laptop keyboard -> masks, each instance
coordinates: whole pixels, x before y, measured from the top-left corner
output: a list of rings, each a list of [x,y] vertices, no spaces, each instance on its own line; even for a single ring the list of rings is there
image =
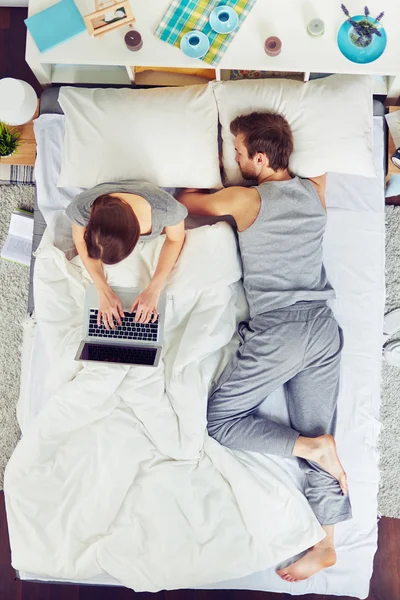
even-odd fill
[[[159,319],[157,318],[156,322],[143,324],[134,322],[136,312],[131,313],[127,312],[124,312],[124,317],[122,320],[122,325],[120,326],[114,321],[116,324],[116,328],[114,329],[107,330],[102,322],[100,328],[97,324],[98,309],[90,309],[89,322],[89,337],[103,337],[113,339],[120,339],[138,341],[157,342],[158,338],[158,333]]]
[[[153,348],[141,347],[137,348],[95,344],[86,344],[82,353],[81,358],[83,360],[88,360],[104,362],[133,364],[138,365],[146,365],[153,366],[156,357],[157,349]]]

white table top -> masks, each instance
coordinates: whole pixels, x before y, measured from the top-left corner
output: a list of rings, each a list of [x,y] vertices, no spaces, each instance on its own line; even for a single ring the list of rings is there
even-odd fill
[[[219,69],[244,69],[376,74],[381,75],[397,75],[400,71],[400,0],[369,0],[368,5],[374,17],[384,9],[385,13],[382,23],[386,30],[388,41],[384,54],[377,60],[367,65],[358,65],[347,60],[339,51],[336,41],[337,32],[345,17],[340,8],[341,0],[258,0],[219,64]],[[103,65],[193,67],[210,67],[206,63],[186,57],[179,49],[157,39],[153,34],[171,0],[130,0],[136,20],[134,27],[142,34],[144,45],[139,52],[132,52],[126,48],[123,38],[129,27],[122,27],[106,34],[100,38],[94,38],[84,33],[45,53],[40,55],[29,33],[27,43],[27,59],[33,58],[40,63],[90,65]],[[264,40],[271,35],[276,35],[282,39],[282,53],[277,57],[268,57],[264,51]],[[325,34],[320,38],[311,38],[306,31],[306,24],[314,17],[322,18],[325,23]],[[29,0],[29,12],[30,16],[53,4],[55,0]],[[351,14],[360,14],[366,1],[356,0],[346,0],[346,5]],[[94,0],[74,0],[83,15],[94,11]]]

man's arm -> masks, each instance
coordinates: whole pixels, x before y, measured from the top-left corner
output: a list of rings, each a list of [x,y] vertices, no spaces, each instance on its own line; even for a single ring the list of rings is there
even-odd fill
[[[238,216],[238,210],[240,201],[246,193],[246,188],[235,186],[220,190],[214,193],[204,192],[197,190],[185,190],[178,195],[178,200],[187,207],[189,214],[201,216],[219,216],[232,215],[236,220]]]
[[[309,179],[313,184],[319,196],[322,206],[326,209],[325,197],[326,183],[326,174],[316,177],[310,177]]]

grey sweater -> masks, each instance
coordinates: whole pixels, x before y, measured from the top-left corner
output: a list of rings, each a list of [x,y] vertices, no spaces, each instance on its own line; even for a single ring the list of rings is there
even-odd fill
[[[141,236],[141,240],[149,241],[159,236],[165,227],[176,225],[185,219],[187,215],[187,209],[166,191],[152,184],[142,181],[124,181],[118,182],[103,183],[81,193],[75,197],[75,198],[67,208],[66,213],[72,222],[84,227],[88,224],[92,205],[97,198],[104,194],[126,193],[138,195],[146,199],[150,203],[152,214],[152,229],[151,233]]]

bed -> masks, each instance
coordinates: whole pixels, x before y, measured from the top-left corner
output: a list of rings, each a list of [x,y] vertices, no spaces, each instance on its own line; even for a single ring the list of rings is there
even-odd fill
[[[352,520],[338,525],[336,530],[337,564],[307,581],[291,584],[280,580],[273,569],[261,570],[240,578],[197,586],[207,589],[239,589],[283,592],[295,595],[311,593],[367,597],[377,543],[377,495],[379,479],[377,445],[379,421],[381,349],[384,303],[384,194],[385,130],[383,104],[374,102],[374,157],[377,179],[369,179],[356,176],[329,174],[327,188],[328,224],[325,237],[325,265],[330,279],[337,293],[337,299],[330,304],[345,334],[337,438],[340,455],[348,474],[354,515]],[[70,234],[63,218],[63,212],[68,201],[62,190],[54,190],[51,169],[42,168],[51,161],[53,171],[59,165],[62,123],[56,90],[50,89],[42,95],[41,112],[58,123],[51,136],[44,134],[50,130],[43,126],[38,136],[38,161],[36,173],[39,193],[35,207],[34,250],[38,246],[46,226],[58,235],[55,243],[67,254],[72,250]],[[29,430],[46,401],[45,395],[41,393],[46,375],[46,355],[38,328],[32,324],[25,331],[22,368],[23,372],[18,414],[23,433]],[[288,419],[282,390],[277,390],[261,410],[284,423]],[[277,466],[283,467],[301,490],[301,476],[293,461],[273,459]],[[120,585],[119,581],[105,573],[83,581],[71,578],[73,582],[103,585]],[[60,581],[66,580],[32,572],[27,569],[18,572],[21,580]],[[33,280],[34,261],[32,261],[29,301],[29,311],[34,312]],[[246,466],[246,453],[235,453]],[[40,195],[40,190],[47,189],[53,192]]]

